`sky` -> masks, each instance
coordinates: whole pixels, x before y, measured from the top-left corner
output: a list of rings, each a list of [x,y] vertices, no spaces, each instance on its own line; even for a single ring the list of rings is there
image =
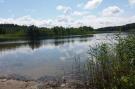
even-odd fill
[[[105,27],[110,26],[115,26],[122,25],[135,22],[135,0],[0,0],[0,23],[6,23],[22,25],[35,25],[39,27],[51,27],[55,26],[72,27],[87,26],[91,26],[95,28]]]

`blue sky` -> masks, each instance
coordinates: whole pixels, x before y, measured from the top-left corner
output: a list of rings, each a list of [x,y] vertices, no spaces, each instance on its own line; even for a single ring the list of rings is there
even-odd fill
[[[86,25],[96,27],[102,27],[102,25],[105,26],[117,25],[126,24],[126,23],[135,22],[134,20],[135,16],[135,0],[0,0],[0,23],[13,23],[22,25],[23,24],[28,25],[33,24],[39,26],[56,26],[54,25],[63,26],[75,26]],[[116,19],[119,18],[119,23],[114,23],[115,19]],[[87,19],[91,19],[91,21],[87,21]],[[97,26],[94,25],[98,24],[97,25]],[[125,20],[123,19],[126,18]]]

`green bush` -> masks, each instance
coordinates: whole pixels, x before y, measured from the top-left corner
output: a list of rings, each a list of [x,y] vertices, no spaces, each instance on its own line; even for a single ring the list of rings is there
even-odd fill
[[[131,35],[124,38],[120,38],[119,37],[118,42],[116,45],[102,44],[98,46],[95,48],[91,48],[89,52],[90,56],[89,62],[87,64],[87,71],[92,78],[88,80],[90,89],[91,88],[102,89],[135,89],[135,35]]]

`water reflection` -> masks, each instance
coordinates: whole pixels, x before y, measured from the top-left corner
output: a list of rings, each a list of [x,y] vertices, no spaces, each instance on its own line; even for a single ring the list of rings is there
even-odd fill
[[[89,47],[89,45],[94,45],[97,43],[106,42],[112,43],[114,35],[114,34],[110,33],[112,34],[96,34],[92,37],[93,36],[86,37],[66,38],[39,40],[20,41],[12,42],[4,42],[0,43],[0,74],[17,74],[23,76],[30,76],[31,78],[38,79],[43,76],[61,76],[61,75],[73,72],[77,75],[79,70],[75,71],[72,71],[72,69],[76,68],[81,65],[74,65],[77,63],[74,63],[75,56],[79,56],[79,61],[76,62],[79,63],[84,61],[87,60],[88,54],[87,54]],[[108,39],[107,41],[107,37],[110,38],[109,41]],[[111,38],[111,42],[110,41],[110,40]]]
[[[40,48],[42,45],[49,45],[47,44],[52,45],[58,46],[68,43],[74,43],[75,41],[82,42],[87,42],[89,38],[90,37],[84,37],[86,38],[82,37],[84,38],[78,37],[80,38],[69,38],[63,39],[65,38],[57,39],[43,40],[37,39],[39,40],[33,39],[25,41],[21,41],[7,42],[0,43],[0,51],[4,51],[14,49],[16,49],[23,46],[29,46],[32,50]]]
[[[39,47],[42,45],[40,40],[32,40],[28,42],[29,47],[34,50],[35,49],[41,48]]]

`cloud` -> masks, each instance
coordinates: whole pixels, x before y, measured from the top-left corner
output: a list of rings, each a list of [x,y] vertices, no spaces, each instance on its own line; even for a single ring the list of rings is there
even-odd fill
[[[53,20],[54,22],[53,21],[53,26],[59,26],[68,27],[70,24],[71,23],[73,22],[73,18],[71,16],[67,16],[63,15],[62,16],[58,16],[57,18]]]
[[[8,18],[6,19],[0,18],[0,23],[5,24],[3,23],[12,24],[25,25],[30,26],[31,25],[35,25],[40,27],[44,26],[45,27],[52,27],[51,24],[52,21],[48,20],[39,20],[35,19],[30,16],[22,16],[24,17],[14,18]]]
[[[135,23],[135,16],[126,17],[120,16],[105,16],[107,17],[103,16],[99,16],[91,15],[90,14],[88,15],[81,16],[81,18],[77,19],[73,17],[75,16],[66,16],[64,15],[56,17],[58,18],[52,19],[45,19],[39,20],[41,19],[35,19],[30,16],[25,16],[17,18],[8,18],[6,19],[0,18],[0,23],[8,23],[12,24],[25,25],[35,25],[39,27],[47,27],[49,28],[55,26],[71,27],[73,27],[86,26],[91,26],[95,28],[105,27],[110,26],[115,26],[122,25],[130,23]]]
[[[102,15],[105,16],[114,16],[119,15],[122,11],[123,13],[123,10],[116,6],[111,6],[109,7],[108,7],[102,11]]]
[[[101,4],[103,0],[88,0],[86,4],[84,5],[84,9],[93,9],[100,5]]]
[[[81,12],[79,11],[75,11],[71,14],[74,16],[83,16],[88,14],[90,13],[85,11]]]
[[[65,14],[63,15],[74,16],[82,16],[88,14],[90,12],[84,11],[74,11],[71,7],[67,6],[59,5],[56,7],[56,10],[61,11]]]
[[[130,4],[131,5],[135,5],[135,0],[128,0]]]
[[[56,8],[56,10],[61,11],[65,14],[70,14],[72,12],[72,8],[70,7],[65,6],[61,5],[58,5]]]
[[[99,17],[95,16],[89,16],[85,17],[81,19],[78,21],[76,21],[82,23],[87,26],[91,26],[95,28],[105,27],[110,26],[116,26],[123,25],[128,23],[132,23],[135,22],[135,17],[134,16],[132,17],[123,17],[119,16],[115,17],[116,16],[112,17],[108,17],[98,16]]]

